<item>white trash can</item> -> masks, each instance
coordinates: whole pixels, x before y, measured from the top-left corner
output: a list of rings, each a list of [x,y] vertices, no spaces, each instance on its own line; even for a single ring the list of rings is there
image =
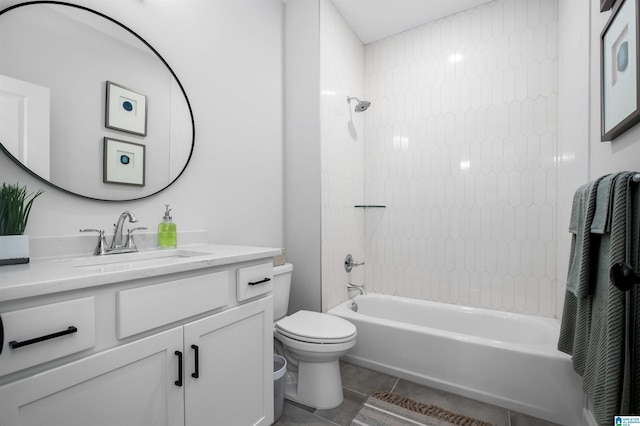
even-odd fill
[[[274,397],[274,422],[278,421],[283,412],[284,404],[284,394],[285,376],[287,363],[285,358],[279,355],[274,354],[273,359],[274,365],[273,363]]]

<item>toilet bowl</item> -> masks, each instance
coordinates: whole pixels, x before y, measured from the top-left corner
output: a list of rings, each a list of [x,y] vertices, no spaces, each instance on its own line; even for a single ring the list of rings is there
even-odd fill
[[[287,264],[274,268],[274,332],[276,352],[287,358],[287,370],[284,393],[286,398],[317,409],[328,409],[336,407],[343,402],[342,384],[339,363],[339,358],[355,345],[357,332],[353,324],[341,318],[328,314],[302,310],[286,316],[291,279],[292,265]]]

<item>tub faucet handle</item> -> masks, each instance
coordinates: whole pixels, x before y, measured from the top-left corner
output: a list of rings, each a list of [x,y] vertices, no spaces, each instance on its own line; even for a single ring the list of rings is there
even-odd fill
[[[345,269],[346,273],[351,271],[353,267],[363,266],[366,263],[362,262],[359,262],[354,260],[351,254],[347,254],[344,264]]]

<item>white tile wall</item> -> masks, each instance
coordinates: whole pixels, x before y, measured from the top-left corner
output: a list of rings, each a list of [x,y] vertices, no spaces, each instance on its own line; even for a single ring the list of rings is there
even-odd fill
[[[364,115],[365,203],[387,205],[387,209],[364,211],[365,234],[366,286],[375,292],[545,316],[555,315],[556,258],[557,114],[557,0],[500,0],[365,46],[365,93],[373,105]],[[358,181],[356,175],[341,176],[331,172],[331,161],[348,146],[349,140],[325,145],[331,124],[324,122],[324,117],[331,116],[329,105],[323,102],[323,211],[333,213],[343,192],[333,190]],[[352,223],[339,221],[339,226],[323,229],[323,256],[332,256],[338,240]],[[323,86],[337,93],[337,106],[347,85],[340,80],[341,71],[329,74]],[[328,53],[333,46],[327,43],[321,50]],[[328,278],[323,266],[323,289]],[[335,298],[327,294],[329,306]]]
[[[346,254],[350,253],[358,260],[364,259],[364,223],[361,211],[354,208],[354,204],[362,204],[364,183],[364,114],[353,112],[346,101],[348,95],[364,99],[364,46],[329,0],[320,0],[320,61],[321,65],[320,90],[321,187],[322,221],[322,306],[324,311],[347,299],[346,285],[349,280],[361,284],[363,280],[362,271],[355,270],[350,274],[346,273],[343,265]]]

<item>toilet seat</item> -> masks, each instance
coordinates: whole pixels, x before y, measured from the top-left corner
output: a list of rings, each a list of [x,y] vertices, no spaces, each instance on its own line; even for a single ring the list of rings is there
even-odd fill
[[[333,344],[344,343],[354,339],[357,333],[356,327],[350,322],[336,316],[316,312],[301,310],[276,322],[275,327],[277,332],[292,339],[304,342],[323,344]]]

